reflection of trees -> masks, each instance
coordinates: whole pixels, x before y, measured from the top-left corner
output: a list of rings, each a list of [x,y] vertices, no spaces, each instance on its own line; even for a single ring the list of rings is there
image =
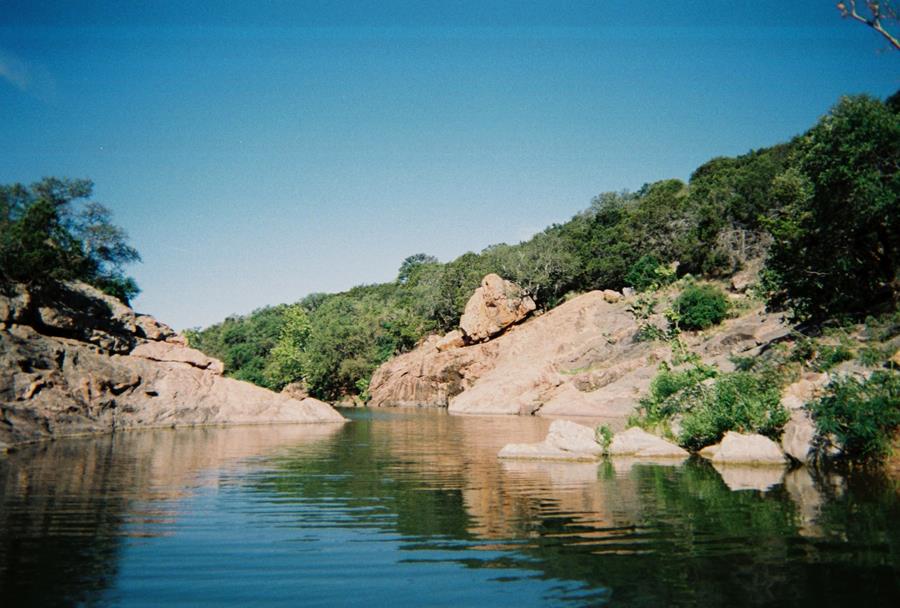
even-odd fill
[[[114,585],[124,536],[161,534],[159,524],[166,524],[174,514],[168,500],[182,497],[197,485],[218,482],[218,477],[201,477],[197,474],[287,445],[310,445],[331,435],[341,425],[286,425],[274,427],[238,427],[135,432],[85,439],[72,439],[24,447],[0,459],[0,606],[51,606],[95,603]]]
[[[580,581],[596,589],[611,588],[614,605],[705,605],[834,604],[836,599],[863,582],[876,594],[896,593],[890,559],[882,538],[897,510],[895,497],[870,505],[872,520],[844,538],[803,537],[817,532],[812,520],[818,516],[818,484],[803,489],[816,495],[805,513],[786,485],[776,485],[770,492],[731,491],[714,468],[705,462],[689,462],[682,467],[639,464],[617,470],[613,464],[499,462],[492,456],[509,437],[501,424],[489,419],[423,414],[390,422],[361,420],[345,427],[327,459],[284,455],[257,488],[282,502],[285,495],[302,500],[319,500],[334,508],[336,500],[354,513],[347,525],[359,525],[399,532],[405,537],[407,550],[440,548],[464,567],[533,569],[548,579]],[[504,555],[473,559],[472,547],[503,548]],[[849,545],[873,543],[870,555],[855,559]],[[882,570],[869,571],[873,555],[880,552]],[[845,516],[856,502],[834,509]],[[895,537],[886,546],[900,547]],[[520,441],[523,428],[512,432]]]
[[[120,547],[119,534],[126,502],[117,484],[108,475],[110,463],[115,459],[115,443],[106,438],[91,443],[86,452],[78,443],[60,442],[12,454],[0,464],[0,587],[5,602],[12,599],[10,605],[30,605],[53,606],[96,601],[115,578]],[[78,513],[77,522],[66,517],[65,513]]]

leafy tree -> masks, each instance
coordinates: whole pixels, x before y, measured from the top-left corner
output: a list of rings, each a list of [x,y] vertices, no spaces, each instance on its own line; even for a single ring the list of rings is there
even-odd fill
[[[61,280],[80,280],[90,283],[126,302],[139,291],[134,280],[124,274],[124,266],[141,260],[137,251],[127,243],[127,235],[121,228],[111,223],[111,212],[101,204],[90,200],[94,184],[87,180],[69,180],[46,178],[27,187],[21,184],[0,186],[0,283],[7,285],[16,281],[39,289]]]
[[[785,172],[774,185],[776,196],[785,199],[783,209],[768,222],[774,241],[767,263],[772,302],[788,302],[797,317],[821,320],[833,315],[861,315],[880,304],[897,304],[900,288],[898,269],[900,262],[900,115],[881,102],[868,96],[846,97],[796,144],[795,168]]]
[[[295,305],[285,308],[283,315],[283,323],[278,340],[270,352],[266,362],[265,373],[268,384],[273,388],[280,389],[286,385],[302,379],[304,367],[304,351],[311,329],[310,321],[303,307],[299,305]]]
[[[398,271],[397,281],[402,284],[407,282],[410,276],[418,266],[429,264],[438,264],[439,262],[436,257],[423,253],[417,253],[404,259]]]

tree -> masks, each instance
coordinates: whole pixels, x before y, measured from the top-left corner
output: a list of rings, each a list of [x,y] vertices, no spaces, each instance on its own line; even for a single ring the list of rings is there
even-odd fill
[[[398,272],[397,281],[402,284],[406,283],[411,275],[417,267],[427,264],[439,264],[437,257],[423,253],[418,253],[405,258],[402,262]]]
[[[835,315],[861,315],[887,303],[896,306],[900,296],[900,131],[900,115],[878,100],[867,96],[845,97],[798,142],[794,160],[795,168],[784,173],[773,187],[774,196],[785,199],[783,209],[768,222],[774,239],[767,262],[767,270],[773,301],[786,300],[797,317],[819,320]]]
[[[270,352],[266,366],[265,373],[269,386],[275,389],[279,389],[290,383],[303,379],[304,365],[304,351],[311,329],[309,318],[301,305],[294,305],[286,308],[283,314],[283,323],[278,340]]]
[[[0,284],[17,282],[40,288],[61,280],[83,280],[126,302],[139,291],[134,280],[124,274],[124,266],[141,260],[138,252],[127,243],[127,234],[119,227],[111,223],[111,211],[91,199],[93,184],[88,180],[72,180],[46,178],[27,187],[21,184],[0,186]]]
[[[889,0],[866,0],[865,4],[868,14],[861,14],[857,9],[856,0],[847,0],[847,2],[839,2],[836,6],[843,18],[850,18],[862,23],[876,31],[890,43],[894,49],[900,50],[900,39],[886,29],[885,22],[894,22],[895,27],[898,22],[898,13]]]

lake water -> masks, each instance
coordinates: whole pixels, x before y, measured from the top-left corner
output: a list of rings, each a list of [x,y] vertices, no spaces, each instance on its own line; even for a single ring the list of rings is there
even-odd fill
[[[836,476],[806,472],[718,471],[704,461],[669,467],[622,461],[566,464],[497,461],[496,453],[506,442],[542,440],[550,422],[542,419],[454,417],[433,409],[349,412],[352,422],[342,426],[295,426],[149,431],[53,442],[0,456],[0,602],[4,607],[73,605],[160,606],[502,606],[601,605],[624,606],[900,606],[900,497],[897,484],[873,475]]]

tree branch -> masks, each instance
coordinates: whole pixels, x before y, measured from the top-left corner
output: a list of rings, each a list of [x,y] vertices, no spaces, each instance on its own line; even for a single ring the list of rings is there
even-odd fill
[[[892,8],[887,0],[882,3],[877,0],[867,0],[866,4],[870,17],[865,17],[859,14],[856,5],[856,0],[847,0],[849,3],[849,10],[845,2],[839,2],[836,6],[843,18],[850,18],[866,25],[874,30],[884,37],[895,49],[900,50],[900,40],[885,29],[882,20],[897,20],[897,12]]]

